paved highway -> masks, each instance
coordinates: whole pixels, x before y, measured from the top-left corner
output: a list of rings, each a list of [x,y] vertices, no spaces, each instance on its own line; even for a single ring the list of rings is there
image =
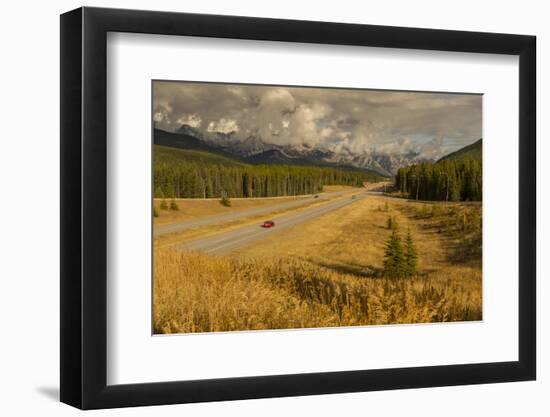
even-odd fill
[[[328,202],[324,204],[305,209],[298,212],[293,212],[272,218],[275,222],[275,227],[271,228],[261,228],[261,221],[253,225],[244,226],[238,229],[229,231],[211,236],[197,239],[186,242],[179,246],[183,249],[200,251],[215,255],[223,255],[252,243],[293,227],[298,226],[302,223],[319,217],[323,215],[339,209],[367,197],[367,193],[363,193],[351,198],[344,198]]]
[[[314,196],[309,197],[305,197],[284,201],[269,205],[238,211],[201,218],[177,223],[154,226],[153,236],[156,237],[170,233],[178,232],[205,226],[239,219],[286,209],[297,208],[314,202]],[[320,193],[317,200],[324,200],[335,197],[357,192],[357,189],[353,190],[348,190],[324,193]]]

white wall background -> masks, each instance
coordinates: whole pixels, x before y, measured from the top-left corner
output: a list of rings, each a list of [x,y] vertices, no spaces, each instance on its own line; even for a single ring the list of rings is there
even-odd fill
[[[1,18],[0,111],[1,129],[0,176],[2,199],[0,206],[0,280],[0,315],[2,335],[0,346],[0,409],[2,415],[76,415],[78,411],[57,402],[58,391],[59,231],[59,14],[82,5],[78,1],[60,0],[54,3],[33,1],[4,3]],[[459,2],[413,1],[360,2],[349,0],[314,2],[287,0],[264,2],[249,0],[203,0],[199,2],[126,0],[117,2],[88,0],[85,5],[257,16],[435,28],[534,34],[538,37],[539,237],[539,260],[550,250],[550,223],[539,214],[550,209],[549,192],[543,190],[545,181],[550,179],[550,166],[542,167],[541,162],[550,159],[550,147],[541,140],[548,132],[548,124],[542,117],[550,93],[544,70],[548,73],[550,32],[544,2],[525,0],[518,2],[463,0]],[[182,414],[204,416],[309,415],[330,416],[347,413],[378,415],[441,416],[489,415],[510,416],[517,415],[542,416],[550,413],[550,404],[545,394],[550,391],[550,363],[547,357],[550,341],[550,326],[545,322],[550,316],[550,302],[543,303],[550,295],[550,285],[545,278],[550,272],[548,265],[539,264],[538,306],[539,320],[539,361],[537,382],[291,398],[99,411],[93,415],[163,416]]]

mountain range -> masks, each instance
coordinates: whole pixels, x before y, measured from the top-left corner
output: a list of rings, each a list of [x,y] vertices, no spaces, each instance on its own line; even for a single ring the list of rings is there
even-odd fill
[[[394,175],[400,167],[422,162],[434,162],[433,160],[422,158],[417,152],[410,152],[403,154],[389,154],[372,151],[371,152],[357,153],[345,149],[336,153],[331,150],[312,147],[303,144],[298,146],[282,145],[267,143],[257,136],[252,136],[242,139],[235,137],[235,133],[206,132],[184,124],[173,133],[154,128],[154,144],[178,148],[206,151],[231,157],[247,163],[256,164],[272,164],[305,165],[335,167],[341,167],[349,169],[358,169],[377,173],[388,177]]]

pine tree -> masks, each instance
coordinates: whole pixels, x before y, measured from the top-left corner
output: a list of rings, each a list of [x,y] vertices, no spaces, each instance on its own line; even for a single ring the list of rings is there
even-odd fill
[[[397,278],[405,276],[405,263],[401,240],[400,236],[394,231],[386,245],[385,257],[384,262],[384,275],[388,277]]]
[[[176,200],[173,198],[170,202],[170,210],[177,211],[179,210],[179,206],[177,204]]]
[[[227,195],[228,194],[224,193],[223,194],[220,200],[220,204],[226,207],[230,207],[231,205],[231,201]]]
[[[159,198],[164,198],[164,194],[161,187],[156,185],[154,193],[154,197]],[[157,182],[156,178],[155,180],[155,184]]]
[[[162,150],[155,148],[154,159],[154,192],[155,198],[222,198],[224,192],[228,198],[286,196],[302,194],[312,194],[322,191],[324,185],[345,185],[363,187],[364,182],[379,179],[378,175],[357,171],[325,167],[278,165],[250,165],[234,162],[229,159],[217,160],[207,156],[205,160],[199,159],[191,154]]]
[[[424,200],[449,201],[482,201],[482,162],[474,159],[464,160],[446,160],[435,163],[421,163],[399,169],[395,177],[395,185],[401,192],[408,193],[409,198]]]
[[[417,271],[418,257],[416,249],[411,235],[410,230],[408,230],[405,243],[405,254],[404,254],[406,269],[406,276],[416,275]]]

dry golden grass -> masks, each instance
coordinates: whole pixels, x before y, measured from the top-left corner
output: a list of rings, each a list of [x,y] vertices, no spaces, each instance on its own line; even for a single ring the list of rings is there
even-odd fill
[[[393,187],[393,182],[391,181],[381,181],[379,182],[365,183],[365,188],[370,191],[378,191],[382,192],[391,190]]]
[[[428,278],[419,277],[407,279],[363,278],[317,266],[306,261],[282,259],[265,262],[225,257],[217,258],[198,253],[185,253],[172,250],[155,251],[154,312],[154,333],[176,333],[342,326],[481,320],[481,295],[480,282],[469,270],[457,277],[436,274]]]
[[[261,207],[280,203],[284,201],[288,201],[302,198],[304,197],[290,197],[282,199],[272,199],[268,198],[262,199],[231,199],[231,207],[226,207],[220,204],[218,199],[209,199],[205,200],[199,199],[195,199],[175,200],[179,208],[179,211],[167,210],[160,210],[160,200],[155,199],[154,204],[160,217],[154,218],[154,225],[168,224],[198,219],[204,217],[232,212],[236,212],[252,208]],[[170,203],[170,199],[166,199],[168,207]]]
[[[154,310],[154,333],[208,332],[217,331],[270,329],[302,327],[319,320],[327,321],[331,317],[330,310],[323,306],[310,306],[297,297],[292,296],[262,280],[250,279],[247,269],[234,268],[234,264],[227,258],[214,258],[203,254],[178,252],[173,250],[155,251]]]
[[[324,186],[323,187],[323,192],[333,192],[349,190],[355,190],[356,188],[351,186],[341,185],[326,185]]]
[[[445,204],[428,205],[423,209],[423,204],[373,196],[290,230],[275,234],[267,240],[227,257],[214,257],[197,253],[186,253],[156,247],[154,257],[154,325],[156,333],[174,333],[387,324],[480,320],[482,315],[481,242],[481,205]],[[381,277],[384,245],[391,232],[386,226],[388,215],[396,216],[401,234],[410,229],[419,253],[419,275],[413,278],[391,279]]]
[[[424,204],[397,199],[374,196],[369,197],[293,229],[276,234],[250,247],[241,249],[237,254],[250,258],[268,258],[272,256],[301,258],[320,265],[363,276],[371,276],[381,269],[385,246],[391,232],[387,227],[388,216],[396,216],[399,232],[403,234],[410,230],[419,254],[419,270],[424,274],[464,265],[452,261],[456,251],[458,243],[454,236],[442,223],[448,219],[454,222],[455,214],[448,214],[450,210],[457,213],[467,210],[476,210],[481,216],[481,205],[445,204],[435,205],[440,208],[438,216],[431,216],[432,204],[426,205],[429,216],[422,218],[416,215]],[[472,266],[480,271],[481,254],[466,261],[480,260]],[[387,202],[388,211],[384,211]],[[480,226],[477,230],[481,232]]]

